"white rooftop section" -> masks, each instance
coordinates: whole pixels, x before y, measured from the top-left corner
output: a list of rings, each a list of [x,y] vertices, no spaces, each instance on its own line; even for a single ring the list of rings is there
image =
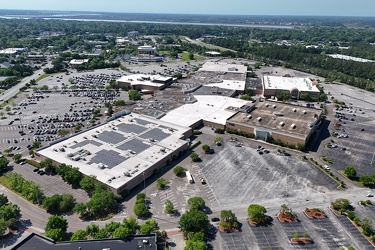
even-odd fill
[[[150,45],[146,45],[144,46],[140,46],[139,45],[138,50],[147,51],[152,51],[156,50],[156,47],[148,46]]]
[[[207,51],[206,54],[210,55],[217,56],[221,54],[220,52],[212,51]]]
[[[327,55],[333,58],[341,59],[345,60],[349,60],[359,62],[375,62],[374,60],[371,60],[355,57],[345,55],[337,54],[329,54],[331,55]]]
[[[218,88],[233,90],[244,91],[245,89],[246,82],[245,81],[227,80],[222,80],[222,82],[208,84],[204,86],[213,87],[220,87]]]
[[[238,73],[246,74],[247,70],[247,67],[243,65],[233,64],[224,63],[216,62],[207,62],[198,70],[201,71],[221,72]]]
[[[184,133],[191,131],[191,129],[149,117],[135,114],[130,114],[100,126],[67,139],[37,152],[38,153],[60,163],[64,163],[79,168],[79,171],[85,175],[94,175],[100,181],[113,188],[118,189],[134,178],[142,179],[142,172],[143,172],[166,157],[171,158],[172,153],[188,143],[184,139]]]
[[[225,125],[227,119],[234,115],[236,111],[227,108],[232,107],[239,108],[248,103],[248,101],[246,101],[229,97],[210,95],[196,95],[197,102],[190,104],[186,104],[176,109],[171,111],[161,118],[162,121],[170,122],[184,126],[190,126],[196,123],[201,120],[212,122],[218,124]]]
[[[1,50],[0,49],[0,54],[14,54],[20,52],[22,52],[26,50],[25,48],[9,48]]]
[[[123,82],[130,83],[132,87],[133,86],[138,85],[144,85],[149,86],[160,87],[164,86],[164,82],[171,80],[171,77],[164,76],[160,75],[154,75],[136,74],[132,74],[134,75],[124,76],[117,80],[117,82]],[[157,82],[154,81],[159,81]]]
[[[301,91],[306,92],[320,92],[319,90],[312,82],[309,78],[285,77],[277,76],[271,76],[265,75],[264,78],[264,88],[266,89],[270,89],[287,90],[289,91],[296,88],[301,92]]]
[[[70,64],[73,65],[79,65],[89,62],[89,59],[74,59],[70,61]]]

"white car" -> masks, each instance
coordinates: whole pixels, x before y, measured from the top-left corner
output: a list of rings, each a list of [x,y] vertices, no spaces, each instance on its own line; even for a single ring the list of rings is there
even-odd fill
[[[368,193],[367,196],[368,197],[373,197],[373,194],[372,193]]]

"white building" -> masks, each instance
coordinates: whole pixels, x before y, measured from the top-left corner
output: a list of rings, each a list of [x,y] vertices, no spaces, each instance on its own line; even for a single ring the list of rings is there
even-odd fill
[[[262,80],[263,80],[262,87],[263,85],[263,93],[264,97],[269,97],[276,96],[280,92],[289,92],[293,98],[298,99],[300,98],[301,93],[307,93],[312,97],[319,98],[320,92],[318,88],[316,87],[316,83],[313,82],[308,78],[289,77],[271,76],[265,75]]]
[[[126,189],[129,190],[133,188],[169,162],[175,159],[188,149],[188,143],[186,139],[191,136],[192,132],[191,128],[185,127],[162,121],[145,116],[134,114],[130,114],[106,123],[100,126],[76,135],[39,150],[34,154],[41,159],[50,158],[56,164],[64,163],[78,168],[83,175],[89,176],[94,175],[97,180],[105,184],[115,193],[120,193]]]
[[[161,118],[162,121],[171,122],[182,125],[182,126],[194,128],[202,124],[210,127],[219,128],[224,128],[227,120],[228,119],[237,113],[240,108],[244,106],[249,104],[249,102],[244,100],[229,97],[212,95],[195,95],[194,98],[198,101],[191,104],[186,104],[178,108],[171,111]]]
[[[160,75],[158,75],[133,74],[135,75],[132,75],[124,76],[117,80],[117,83],[120,88],[134,89],[137,90],[144,92],[151,92],[164,89],[169,84],[173,83],[173,79],[174,78]]]
[[[236,64],[232,64],[215,62],[207,62],[198,70],[201,71],[223,73],[231,73],[246,74],[247,72],[247,67],[243,65]]]
[[[156,54],[156,47],[148,46],[139,46],[138,49],[138,54],[147,54],[151,55]]]

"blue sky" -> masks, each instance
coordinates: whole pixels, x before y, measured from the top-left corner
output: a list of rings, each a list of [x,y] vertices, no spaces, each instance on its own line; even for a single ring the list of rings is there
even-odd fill
[[[272,15],[319,15],[342,16],[375,16],[375,0],[309,0],[212,0],[111,0],[10,0],[0,0],[0,9],[19,9],[42,10],[64,10],[87,11],[120,12],[143,13],[166,13],[211,14]]]

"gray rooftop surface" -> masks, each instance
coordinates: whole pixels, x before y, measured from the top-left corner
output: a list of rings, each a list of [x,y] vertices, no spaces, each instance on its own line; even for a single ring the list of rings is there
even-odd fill
[[[117,148],[121,150],[129,150],[133,151],[137,153],[139,153],[145,150],[151,146],[151,145],[146,144],[141,141],[137,139],[133,139],[125,143],[118,146]]]
[[[146,121],[142,119],[136,118],[138,119],[134,119],[137,123],[144,126],[148,125],[152,124],[150,125],[155,125],[157,124]]]
[[[90,140],[87,140],[80,142],[70,147],[73,149],[74,149],[86,146],[90,144],[98,147],[102,145],[102,144],[96,141]]]
[[[107,239],[87,241],[81,241],[61,242],[55,243],[51,240],[42,236],[36,234],[32,234],[16,246],[11,249],[30,250],[36,249],[41,250],[46,250],[57,249],[61,250],[82,249],[98,250],[109,249],[113,250],[134,249],[157,249],[155,240],[155,236],[150,235],[138,236],[133,237],[129,236],[126,240],[114,239]],[[147,244],[143,244],[142,240],[147,240],[151,245]]]
[[[116,144],[117,144],[126,139],[122,134],[112,131],[103,131],[98,137],[98,139],[107,143]]]
[[[89,164],[94,163],[102,163],[108,166],[110,169],[116,166],[126,160],[126,157],[120,156],[118,152],[111,150],[102,150],[96,153],[96,154],[91,160]]]
[[[134,124],[120,124],[116,126],[121,131],[125,133],[134,133],[139,134],[148,129],[145,127]]]
[[[152,138],[152,139],[160,141],[168,137],[171,134],[165,133],[160,129],[158,128],[155,128],[139,136],[140,137],[144,139]]]

